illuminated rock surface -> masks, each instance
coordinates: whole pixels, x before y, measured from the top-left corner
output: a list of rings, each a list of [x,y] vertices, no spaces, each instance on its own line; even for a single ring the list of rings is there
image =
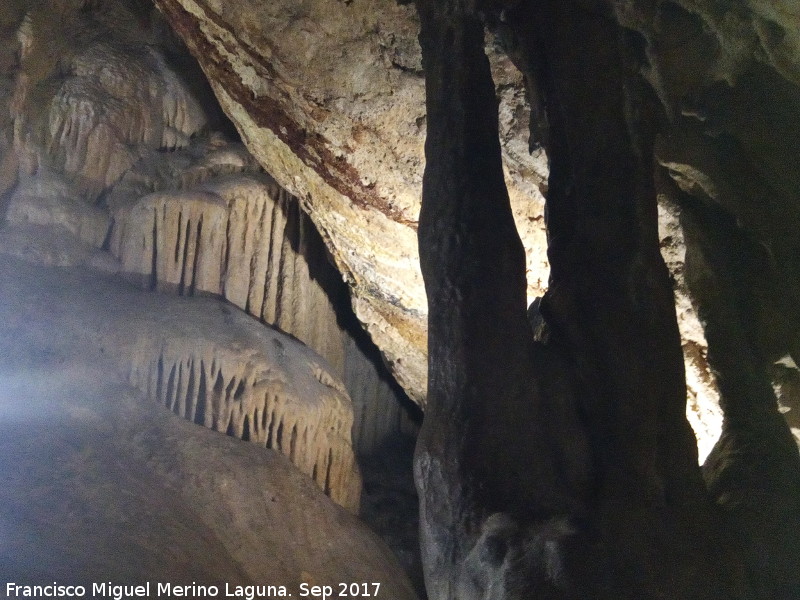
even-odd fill
[[[239,34],[220,63],[200,57],[208,73],[226,63],[240,69],[259,51],[270,55],[258,60],[275,70],[262,79],[243,77],[239,85],[257,85],[261,105],[274,101],[269,123],[253,123],[253,102],[231,100],[230,77],[213,85],[256,157],[283,186],[298,193],[326,242],[327,250],[314,247],[304,259],[301,239],[311,226],[283,191],[260,174],[254,157],[217,135],[198,135],[210,120],[217,124],[221,117],[209,114],[199,83],[191,79],[188,85],[173,78],[177,54],[162,23],[150,15],[131,16],[121,4],[99,9],[108,34],[96,43],[64,40],[62,50],[72,66],[66,78],[43,53],[34,33],[49,22],[42,8],[16,14],[19,39],[26,46],[21,75],[9,81],[18,150],[4,155],[9,170],[20,162],[19,184],[7,202],[8,225],[59,225],[59,233],[32,244],[20,230],[4,232],[6,251],[24,255],[26,247],[53,264],[71,264],[64,248],[74,244],[62,228],[94,247],[108,239],[125,272],[142,274],[141,282],[191,294],[195,289],[221,294],[250,313],[289,332],[321,352],[344,381],[356,406],[356,442],[361,452],[376,448],[389,431],[408,428],[391,387],[335,321],[315,266],[329,252],[350,284],[354,309],[408,394],[424,403],[426,312],[416,258],[415,218],[420,193],[424,112],[415,16],[410,8],[380,2],[371,7],[337,6],[335,19],[327,6],[311,2],[300,12],[259,9],[260,18],[272,26],[256,33],[256,23],[241,24],[230,10],[214,23],[196,16],[215,14],[210,4],[190,19],[174,3],[163,3],[184,16],[190,43],[201,44],[213,27],[231,27]],[[527,156],[528,115],[520,75],[492,42],[489,47],[500,100],[501,138],[516,223],[526,247],[530,299],[542,293],[548,279],[540,189],[548,171],[541,149]],[[685,293],[678,297],[690,383],[690,415],[706,449],[718,435],[717,393],[705,359],[705,343]],[[152,96],[125,95],[125,81],[145,68]],[[161,40],[147,51],[135,50],[135,60],[122,60],[121,50],[133,44],[131,32]],[[131,236],[154,223],[144,213],[161,205],[163,224],[134,243]],[[285,139],[280,126],[284,118],[317,134]],[[81,65],[103,57],[109,64],[97,83]],[[78,263],[118,268],[86,246]],[[677,280],[681,280],[681,246],[668,257]],[[263,208],[274,230],[287,232],[281,242],[255,214]],[[84,31],[79,16],[67,15],[62,26]],[[115,132],[128,141],[112,143],[95,131]],[[69,163],[62,159],[71,146],[86,146]],[[84,118],[65,136],[63,125],[81,114]],[[304,52],[280,52],[283,43],[300,44]],[[114,118],[131,119],[131,131],[120,130]],[[194,211],[193,232],[178,228]],[[100,190],[105,197],[98,207],[86,203]],[[330,151],[337,157],[333,163],[312,158]],[[231,234],[234,252],[219,260]],[[77,103],[68,99],[83,86],[88,90]],[[236,225],[223,235],[213,228],[223,223]],[[37,92],[41,88],[58,90],[49,99]],[[357,9],[366,20],[343,19]],[[257,37],[270,52],[249,45]],[[206,214],[206,228],[198,230],[200,213]],[[159,252],[158,243],[182,247]],[[44,120],[55,123],[51,129],[36,128]],[[91,157],[103,146],[103,162]],[[258,245],[269,236],[269,253]],[[322,60],[328,50],[340,60]],[[128,165],[114,172],[112,164]]]

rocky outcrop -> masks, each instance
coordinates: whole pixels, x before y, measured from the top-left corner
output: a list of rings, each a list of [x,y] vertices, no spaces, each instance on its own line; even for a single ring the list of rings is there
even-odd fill
[[[714,375],[708,362],[708,346],[703,327],[697,315],[685,277],[686,248],[683,231],[680,224],[680,209],[673,201],[662,193],[659,197],[659,235],[661,252],[672,276],[676,303],[676,314],[680,331],[686,377],[687,397],[687,417],[697,437],[699,462],[704,462],[720,435],[723,417],[719,402],[719,392]]]
[[[425,385],[425,308],[415,264],[414,215],[419,195],[423,110],[415,14],[407,7],[376,4],[367,22],[341,21],[328,30],[317,28],[308,40],[300,32],[303,24],[327,19],[331,7],[311,3],[305,17],[270,9],[258,13],[272,24],[286,23],[261,36],[281,36],[313,53],[322,42],[340,48],[345,57],[333,65],[324,61],[300,61],[291,53],[273,51],[267,62],[275,71],[261,82],[260,98],[277,98],[277,108],[319,135],[302,138],[310,148],[335,147],[340,156],[329,176],[342,179],[346,162],[355,173],[370,205],[358,207],[331,182],[281,150],[281,141],[251,143],[265,165],[265,151],[277,162],[268,166],[285,186],[309,193],[301,201],[317,223],[322,221],[327,250],[317,243],[311,224],[287,196],[270,213],[277,231],[290,232],[282,242],[259,230],[246,246],[217,263],[223,241],[212,226],[227,210],[238,224],[234,237],[258,230],[253,199],[264,193],[254,181],[263,177],[266,194],[281,198],[277,185],[261,174],[253,157],[218,134],[196,135],[220,119],[198,94],[199,84],[184,66],[162,22],[147,11],[137,12],[114,3],[94,9],[107,35],[78,43],[73,32],[64,43],[64,69],[42,58],[36,32],[47,22],[42,3],[7,17],[28,49],[14,84],[16,151],[5,156],[23,160],[20,184],[5,202],[8,223],[24,227],[55,224],[80,237],[79,248],[63,233],[29,242],[22,233],[5,233],[6,247],[18,254],[32,253],[54,264],[92,264],[109,270],[117,268],[91,250],[107,241],[110,212],[117,217],[109,244],[117,256],[126,255],[122,271],[139,273],[145,283],[190,293],[196,290],[220,294],[257,317],[277,325],[320,351],[346,383],[356,409],[356,439],[360,452],[370,452],[407,422],[389,378],[364,360],[363,343],[353,344],[343,337],[341,320],[330,312],[331,301],[349,303],[335,280],[330,287],[320,281],[339,278],[312,266],[333,257],[355,290],[353,306],[380,346],[390,370],[403,375],[403,385],[420,402]],[[530,126],[522,77],[498,48],[498,38],[491,38],[488,47],[500,105],[500,134],[516,225],[525,244],[529,300],[543,291],[547,278],[542,202],[538,190],[547,174],[545,159],[534,138],[534,155],[529,157],[524,132]],[[705,349],[684,296],[680,296],[688,319],[684,341],[691,399],[698,398],[695,424],[707,447],[712,443],[716,407],[713,381],[704,358]],[[162,205],[164,224],[122,252],[121,228],[145,217],[147,203]],[[74,164],[63,161],[71,142],[108,144],[109,164],[70,150]],[[147,69],[152,94],[128,96],[123,83],[138,73]],[[94,131],[116,131],[123,116],[137,127],[120,147]],[[182,249],[157,252],[155,271],[146,237],[156,234]],[[246,138],[268,133],[269,128],[245,126],[249,115],[228,107]],[[35,124],[76,122],[69,135],[53,134]],[[347,84],[342,73],[368,56],[376,59]],[[120,61],[120,49],[152,40],[149,50],[137,50],[132,61]],[[102,59],[108,63],[98,84],[82,66]],[[70,13],[62,24],[76,33],[88,27]],[[272,244],[272,251],[249,264],[259,243]],[[376,198],[390,198],[399,211],[383,213]],[[43,81],[53,96],[36,95],[32,80]],[[225,58],[235,65],[254,56],[243,51]],[[107,165],[132,165],[111,176]],[[72,91],[85,89],[77,103],[69,100]],[[344,4],[335,9],[349,15],[356,7]],[[226,11],[214,27],[236,17]],[[97,195],[102,189],[100,207],[86,202]],[[178,65],[190,79],[175,79]],[[306,188],[319,184],[319,199]],[[672,261],[679,281],[681,261]],[[249,46],[241,39],[228,49]],[[126,96],[122,104],[112,101],[116,94]],[[296,260],[297,247],[308,256]],[[206,229],[197,228],[204,213]],[[296,135],[287,148],[301,143]]]
[[[722,312],[735,320],[725,327],[742,328],[753,351],[746,365],[722,367],[711,364],[716,375],[725,378],[727,370],[743,372],[757,365],[765,380],[779,388],[785,380],[778,362],[794,364],[800,327],[795,308],[800,296],[800,280],[796,268],[800,215],[796,202],[800,189],[795,157],[800,153],[798,98],[799,80],[798,29],[800,13],[791,2],[750,0],[733,8],[713,2],[681,1],[650,4],[616,3],[618,19],[639,34],[639,67],[657,95],[666,119],[654,153],[660,166],[661,189],[684,228],[694,232],[685,238],[686,255],[695,257],[695,270],[678,266],[679,289],[684,275],[695,282],[690,294],[698,312],[718,313],[724,301],[736,306]],[[705,285],[722,282],[737,293],[725,299]],[[694,335],[700,355],[715,353]],[[740,241],[734,253],[726,238]],[[691,334],[684,332],[685,343]]]
[[[198,58],[226,112],[233,119],[253,153],[285,187],[298,195],[318,226],[354,293],[354,307],[406,390],[424,405],[424,328],[418,325],[427,313],[414,267],[416,256],[408,229],[415,227],[420,187],[422,104],[419,55],[414,39],[418,25],[410,7],[378,2],[338,5],[322,2],[304,2],[302,10],[280,3],[243,0],[236,7],[198,0],[158,0],[158,5]],[[791,299],[798,295],[792,263],[797,216],[791,200],[798,192],[790,157],[797,156],[796,98],[799,13],[788,3],[751,0],[735,8],[709,2],[683,0],[675,2],[613,2],[615,16],[630,34],[631,60],[637,63],[661,106],[652,112],[651,124],[656,127],[662,110],[671,125],[671,147],[681,150],[685,157],[670,156],[665,143],[659,145],[659,161],[686,185],[718,197],[721,190],[730,210],[776,254]],[[547,176],[547,164],[541,147],[546,129],[541,95],[528,77],[525,98],[523,81],[498,46],[502,46],[524,71],[529,65],[503,31],[515,8],[510,4],[496,16],[485,15],[497,35],[486,44],[499,103],[501,145],[515,222],[525,246],[529,301],[546,287],[548,262],[545,256],[543,206],[539,192]],[[681,249],[666,242],[663,249],[678,284],[677,296],[690,389],[689,413],[705,451],[714,441],[720,418],[713,374],[706,360],[707,349],[682,281]],[[710,162],[696,154],[710,147],[715,158]],[[713,176],[698,169],[698,160],[714,171]],[[374,242],[381,239],[393,239],[391,249]],[[764,131],[781,131],[787,134],[765,136]],[[524,129],[530,129],[530,143],[525,141]],[[795,318],[783,311],[788,323]]]
[[[349,295],[325,284],[327,251],[349,282],[356,311],[401,382],[423,406],[427,373],[431,373],[430,425],[418,455],[432,593],[495,596],[523,584],[523,594],[691,596],[747,595],[723,547],[741,548],[757,596],[795,598],[797,505],[797,453],[781,412],[795,424],[800,284],[797,267],[798,233],[798,12],[788,1],[748,0],[731,5],[703,0],[487,2],[481,15],[460,13],[469,2],[417,2],[428,14],[428,107],[424,106],[413,8],[392,2],[156,0],[163,12],[200,59],[218,97],[261,164],[300,199],[300,208],[238,147],[207,131],[216,117],[152,7],[126,0],[10,1],[0,11],[0,31],[16,34],[0,53],[0,170],[3,252],[53,264],[118,270],[159,291],[218,296],[320,348],[333,366],[284,379],[276,375],[281,349],[265,340],[242,343],[224,337],[250,318],[213,300],[189,298],[204,310],[147,324],[114,306],[114,322],[63,311],[64,332],[84,328],[97,344],[130,357],[132,382],[155,400],[194,422],[279,449],[345,505],[352,502],[347,416],[339,413],[337,375],[363,399],[354,406],[360,449],[378,447],[383,433],[403,428],[402,414],[380,369],[363,367],[364,338],[350,339],[348,315],[333,309]],[[651,154],[655,137],[656,179],[662,197],[661,244],[676,286],[690,405],[697,431],[714,438],[723,408],[722,436],[700,476],[691,436],[683,419],[684,379],[667,275],[658,255]],[[422,131],[428,129],[427,215],[420,232],[431,306],[431,364],[426,371],[426,307],[416,266],[416,214],[421,181]],[[538,339],[530,340],[522,299],[540,294],[547,272],[540,188],[547,189],[551,288],[538,306]],[[170,299],[162,306],[133,294],[151,315],[171,315]],[[111,305],[132,299],[87,285]],[[498,567],[497,540],[515,545]],[[567,581],[571,560],[589,567]],[[57,27],[67,32],[48,45],[43,35]],[[319,239],[300,209],[307,210],[323,235]]]
[[[237,8],[212,2],[165,0],[159,4],[169,20],[196,51],[222,102],[257,157],[285,187],[296,192],[320,229],[329,251],[354,291],[353,306],[395,374],[418,402],[424,402],[426,311],[416,267],[414,231],[418,206],[424,115],[416,17],[411,7],[382,2],[347,4],[307,2],[302,9],[254,0]],[[98,33],[89,35],[75,4],[54,6],[44,1],[28,4],[9,2],[0,24],[15,36],[1,48],[5,93],[12,96],[14,152],[4,153],[0,189],[13,185],[21,165],[20,186],[2,202],[10,223],[27,227],[58,223],[90,245],[77,247],[63,232],[33,244],[20,231],[4,233],[5,245],[24,255],[26,247],[50,263],[115,266],[93,254],[108,232],[106,209],[85,203],[98,196],[113,212],[130,210],[143,195],[169,193],[189,202],[197,193],[208,199],[226,195],[211,179],[257,169],[253,157],[216,136],[198,135],[220,120],[200,93],[202,82],[184,62],[163,22],[149,11],[114,2],[92,5]],[[785,307],[769,308],[768,334],[784,339],[769,352],[774,361],[787,355],[797,327],[790,308],[798,288],[792,262],[797,218],[791,201],[798,188],[789,159],[796,151],[793,105],[796,10],[784,3],[753,1],[735,11],[701,2],[615,3],[617,19],[638,34],[641,66],[673,124],[659,147],[659,160],[684,188],[724,206],[775,255],[774,276],[784,282]],[[514,217],[525,246],[529,299],[542,292],[548,278],[540,190],[547,176],[537,90],[529,88],[499,46],[516,55],[500,31],[486,40],[499,103],[500,135]],[[286,292],[287,277],[305,278],[302,264],[289,258],[277,269],[285,287],[271,310],[281,327],[319,350],[344,380],[356,405],[359,447],[374,448],[405,419],[381,370],[367,369],[341,336],[316,295],[314,275],[302,291]],[[689,386],[690,415],[705,448],[712,443],[720,416],[705,344],[687,296],[679,288],[678,301]],[[223,293],[245,308],[250,301],[249,250],[245,248]],[[180,251],[170,262],[168,252],[160,254],[160,286],[178,288],[194,276]],[[68,34],[58,41],[59,61],[38,38],[57,19]],[[662,246],[680,286],[682,269],[680,241]],[[307,298],[314,319],[299,318],[297,297]],[[126,85],[136,78],[149,84],[132,94]],[[187,233],[203,247],[208,230]],[[789,132],[778,137],[758,133],[769,129]],[[525,93],[534,101],[532,123]],[[756,196],[769,210],[754,210]],[[259,16],[244,23],[242,13]],[[265,310],[247,310],[262,319]],[[141,257],[128,259],[142,269]],[[301,215],[299,230],[309,231]]]
[[[426,377],[424,319],[427,311],[416,267],[416,242],[409,229],[415,229],[421,180],[422,126],[425,118],[416,35],[418,24],[411,8],[380,2],[348,6],[309,1],[301,12],[275,3],[246,2],[235,10],[196,0],[162,0],[159,6],[198,57],[227,113],[231,116],[252,152],[286,188],[297,194],[322,232],[337,264],[352,287],[355,310],[384,354],[395,375],[416,401],[423,402]],[[521,77],[493,40],[487,46],[499,100],[500,138],[515,223],[525,246],[529,301],[544,292],[548,277],[542,200],[539,190],[548,175],[536,118],[531,124]],[[718,419],[713,382],[703,357],[704,349],[683,295],[687,318],[685,346],[687,369],[693,378],[692,397],[698,399],[690,414],[709,416],[709,425],[695,419],[699,435],[710,436],[703,443],[710,448]],[[244,22],[240,15],[259,15]],[[526,130],[533,132],[530,143],[526,142]],[[527,94],[535,99],[537,90],[529,89]],[[542,108],[534,101],[534,115]],[[390,246],[379,242],[391,238]]]

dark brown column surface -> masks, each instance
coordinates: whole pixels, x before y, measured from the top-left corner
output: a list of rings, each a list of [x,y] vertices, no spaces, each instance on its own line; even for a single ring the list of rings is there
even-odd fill
[[[762,502],[780,504],[782,517],[796,513],[800,460],[774,404],[763,419],[748,419],[750,412],[762,413],[764,404],[749,388],[737,403],[737,431],[728,427],[714,459],[744,470],[707,469],[707,482],[701,476],[694,437],[685,418],[686,388],[670,278],[658,249],[651,126],[638,88],[627,69],[625,40],[606,3],[553,0],[517,3],[503,13],[505,32],[541,99],[546,117],[546,145],[551,167],[547,203],[552,282],[540,308],[550,332],[547,343],[535,342],[526,318],[523,250],[513,224],[501,164],[495,91],[483,47],[485,6],[479,14],[471,2],[417,0],[427,89],[428,133],[419,241],[429,306],[429,403],[416,457],[426,579],[431,600],[493,598],[792,598],[800,588],[797,575],[783,568],[797,557],[797,532],[750,541],[741,532],[775,525],[766,513],[729,510],[743,476],[751,489],[787,489],[781,496],[761,495]],[[778,568],[753,559],[762,552],[785,559]],[[782,468],[757,470],[765,453]]]

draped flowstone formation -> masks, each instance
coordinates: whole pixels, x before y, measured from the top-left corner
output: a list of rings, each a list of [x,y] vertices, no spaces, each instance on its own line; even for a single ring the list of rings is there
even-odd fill
[[[25,287],[18,286],[17,296],[28,295],[30,304],[43,303],[48,281],[59,298],[42,318],[54,323],[68,335],[76,335],[104,350],[126,382],[182,418],[202,426],[282,453],[337,503],[357,513],[362,484],[351,441],[353,408],[343,384],[323,358],[290,336],[260,324],[238,310],[212,298],[181,298],[148,293],[120,284],[109,276],[95,275],[96,282],[85,276],[59,277],[58,272],[19,270],[39,276],[39,285],[23,280]],[[11,290],[16,283],[12,280],[6,284]]]
[[[361,483],[350,439],[352,427],[352,407],[344,387],[318,356],[287,336],[261,328],[256,335],[258,343],[243,347],[240,339],[232,339],[224,345],[213,339],[181,336],[180,332],[187,324],[178,322],[179,327],[159,331],[148,329],[137,339],[131,362],[129,381],[135,387],[179,416],[210,429],[281,452],[335,501],[354,512],[358,511]]]
[[[359,490],[357,473],[336,459],[352,461],[348,427],[352,414],[346,397],[321,358],[295,340],[267,328],[219,300],[178,298],[143,292],[88,270],[44,268],[4,256],[0,269],[0,348],[15,350],[0,353],[0,478],[0,526],[3,532],[0,560],[4,576],[20,585],[83,584],[91,595],[92,582],[137,585],[150,581],[152,596],[157,582],[174,585],[217,585],[222,595],[228,586],[273,585],[297,596],[301,585],[335,585],[339,579],[381,581],[381,590],[394,599],[413,600],[417,597],[389,549],[353,515],[327,498],[307,474],[318,456],[320,471],[328,464],[331,496],[352,507]],[[270,407],[277,452],[264,449],[264,441],[246,443],[188,421],[156,403],[161,363],[163,367],[162,392],[174,408],[202,407],[202,372],[207,369],[207,416],[240,423],[240,412]],[[291,451],[292,424],[298,415],[297,439]],[[211,373],[224,387],[217,395]]]
[[[86,265],[106,271],[119,271],[152,289],[189,295],[195,293],[220,295],[252,315],[297,337],[323,355],[346,385],[356,405],[355,440],[360,453],[369,455],[397,433],[415,431],[402,404],[404,395],[382,365],[380,355],[352,316],[348,295],[314,226],[292,197],[276,185],[242,146],[225,138],[231,133],[199,70],[155,10],[112,1],[85,8],[82,3],[38,2],[28,6],[9,4],[7,25],[19,48],[19,63],[10,62],[8,101],[13,150],[3,155],[17,171],[3,206],[7,227],[0,233],[4,252],[53,265]],[[147,215],[148,206],[163,213],[160,224]],[[44,31],[60,32],[50,48]],[[121,261],[118,265],[99,249],[108,249]],[[136,229],[146,227],[142,239],[132,240]]]
[[[222,175],[185,190],[153,192],[129,204],[120,202],[113,212],[109,249],[120,261],[122,274],[147,288],[186,296],[209,294],[223,297],[249,314],[298,338],[326,358],[351,394],[358,412],[354,434],[360,452],[370,454],[395,432],[413,429],[396,391],[341,324],[333,301],[348,302],[341,284],[326,263],[326,250],[307,216],[300,211],[296,201],[265,174]]]

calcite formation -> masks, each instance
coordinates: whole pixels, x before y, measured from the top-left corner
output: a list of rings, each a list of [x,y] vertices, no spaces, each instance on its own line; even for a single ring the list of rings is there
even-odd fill
[[[11,104],[11,114],[15,121],[15,150],[23,157],[27,171],[33,173],[43,164],[55,164],[89,197],[96,197],[122,177],[146,149],[171,149],[187,146],[190,137],[207,125],[207,118],[203,106],[159,51],[141,42],[142,28],[131,11],[116,3],[105,3],[89,22],[71,3],[38,2],[29,7],[17,32],[20,50],[20,67]],[[60,31],[58,36],[50,35],[52,31]]]
[[[185,419],[243,440],[259,444],[283,453],[303,472],[310,476],[325,493],[338,503],[355,512],[359,509],[360,481],[350,440],[352,425],[352,406],[342,383],[334,377],[319,357],[287,336],[265,329],[258,331],[258,344],[245,344],[234,338],[227,344],[201,337],[181,337],[178,326],[159,335],[150,329],[139,336],[133,355],[129,379],[131,384]]]
[[[188,295],[193,292],[219,295],[256,317],[292,333],[322,353],[341,368],[344,362],[339,330],[331,316],[336,312],[320,282],[311,279],[303,253],[292,249],[286,228],[297,227],[300,242],[306,236],[298,230],[304,227],[293,199],[267,176],[249,175],[215,179],[202,187],[179,192],[158,192],[143,197],[133,205],[124,207],[114,213],[110,249],[121,261],[123,271],[164,290],[175,290]]]
[[[35,176],[23,176],[7,200],[6,223],[10,225],[22,225],[26,224],[65,229],[77,239],[96,248],[102,247],[107,236],[110,224],[108,212],[91,204],[59,175],[46,168],[40,168]]]
[[[351,442],[353,408],[344,386],[324,359],[296,340],[259,323],[237,309],[210,298],[179,298],[135,290],[110,278],[86,273],[64,278],[47,270],[31,271],[18,267],[21,272],[39,273],[38,287],[29,283],[15,288],[12,281],[6,284],[7,293],[38,303],[51,286],[59,298],[42,317],[59,324],[60,330],[80,330],[80,339],[104,350],[130,384],[150,398],[191,422],[275,450],[285,455],[335,501],[353,512],[358,510],[361,482]]]
[[[339,322],[333,301],[347,302],[333,269],[327,268],[326,251],[311,222],[299,209],[295,200],[265,174],[249,173],[212,178],[197,186],[181,190],[153,192],[131,203],[120,202],[112,217],[110,251],[120,260],[122,273],[147,287],[185,295],[204,294],[218,295],[255,317],[295,336],[325,357],[350,392],[357,410],[355,439],[361,453],[371,452],[388,436],[402,428],[404,411],[398,403],[397,394]]]
[[[11,188],[3,203],[2,251],[44,264],[67,266],[82,265],[139,276],[145,286],[184,293],[219,294],[264,321],[291,333],[323,354],[352,393],[359,417],[355,427],[359,452],[369,453],[408,423],[397,399],[403,395],[386,374],[379,357],[349,313],[348,296],[311,221],[298,209],[297,202],[278,187],[240,143],[231,143],[227,125],[201,73],[154,8],[114,0],[85,6],[81,3],[42,2],[7,4],[0,21],[8,37],[3,39],[1,97],[9,120],[0,137],[0,189]],[[130,236],[144,221],[153,226],[147,207],[164,210],[162,226],[133,243]],[[53,48],[44,41],[43,31],[58,31]],[[123,264],[102,251],[109,247]],[[143,246],[151,237],[152,257]],[[180,249],[167,251],[163,244],[175,244]],[[270,210],[260,222],[257,210]]]
[[[60,226],[56,227],[32,224],[18,224],[0,229],[0,254],[15,257],[31,264],[64,267],[86,267],[109,273],[119,272],[119,264],[110,254],[77,238],[71,232]]]
[[[7,252],[33,254],[52,264],[90,264],[110,271],[120,267],[92,250],[108,241],[124,271],[161,290],[219,294],[256,317],[286,330],[319,351],[343,380],[355,403],[357,443],[365,452],[379,445],[385,433],[403,427],[404,418],[380,369],[368,368],[357,343],[344,334],[319,283],[317,264],[327,251],[350,285],[353,307],[400,383],[419,405],[425,405],[427,312],[417,265],[415,228],[420,194],[425,113],[416,17],[412,7],[383,1],[335,4],[314,0],[300,2],[158,0],[164,15],[197,56],[218,97],[255,157],[277,180],[260,174],[253,156],[205,130],[219,123],[164,25],[151,11],[120,2],[101,2],[81,12],[82,2],[10,2],[0,18],[6,36],[0,52],[1,93],[10,106],[0,145],[0,190],[20,183],[4,202],[7,223],[17,229],[2,233]],[[737,11],[689,0],[654,4],[615,2],[617,19],[642,35],[645,74],[674,123],[673,133],[659,146],[659,160],[686,190],[696,190],[728,210],[775,255],[778,274],[789,282],[781,294],[795,298],[798,286],[791,267],[797,219],[790,200],[798,186],[786,160],[797,146],[790,109],[797,51],[797,12],[785,2],[750,2]],[[548,279],[542,196],[548,171],[542,144],[538,95],[504,53],[518,58],[500,31],[485,38],[499,104],[501,145],[515,222],[525,245],[529,300],[542,294]],[[677,297],[689,383],[689,414],[707,449],[718,428],[717,392],[706,359],[705,340],[682,282],[681,235],[665,210],[663,249],[678,284]],[[795,326],[789,310],[778,307],[767,320],[774,361],[789,354],[788,344],[774,342]],[[294,193],[319,229],[327,248],[300,259],[311,225],[275,183]],[[735,161],[720,161],[718,139],[734,138],[744,151]],[[52,50],[42,40],[42,31],[65,30]],[[30,239],[38,227],[58,225],[58,234]],[[281,239],[266,233],[267,220],[275,231],[293,229]],[[748,198],[758,196],[770,205],[760,212]],[[759,134],[772,128],[787,132],[782,137]]]

